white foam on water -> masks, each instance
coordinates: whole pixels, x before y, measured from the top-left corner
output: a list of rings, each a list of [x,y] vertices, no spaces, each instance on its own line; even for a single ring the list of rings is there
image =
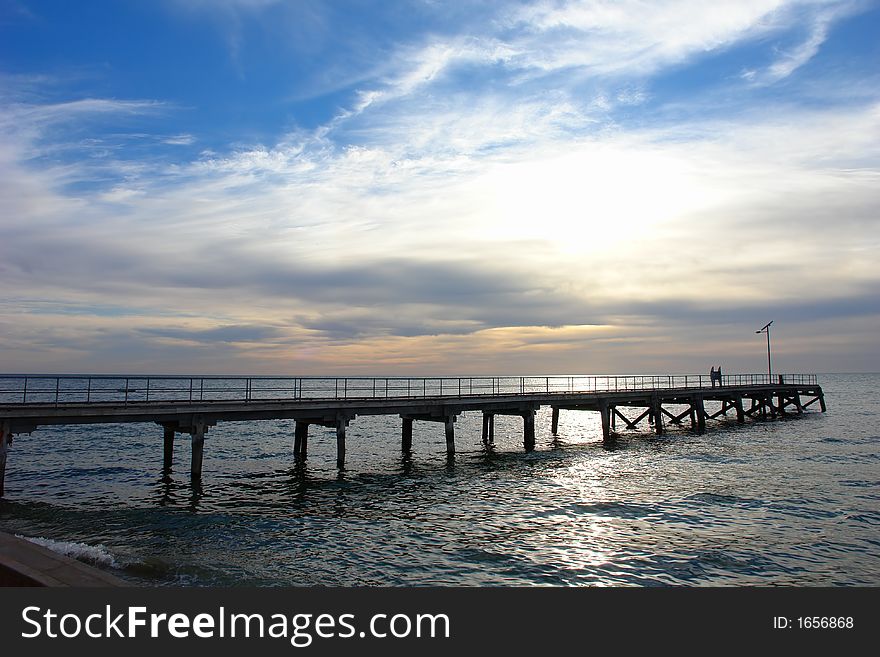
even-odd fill
[[[41,537],[31,537],[16,535],[16,537],[23,539],[62,555],[93,565],[114,568],[122,567],[112,554],[101,544],[93,546],[83,543],[68,541],[57,541]]]

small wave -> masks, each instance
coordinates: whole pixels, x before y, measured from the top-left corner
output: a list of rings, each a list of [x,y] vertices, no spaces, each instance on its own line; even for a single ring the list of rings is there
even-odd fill
[[[875,481],[863,480],[839,480],[839,485],[848,487],[865,488],[874,488],[880,485],[880,482]]]
[[[642,517],[650,515],[657,511],[649,505],[615,501],[599,501],[592,503],[577,503],[573,504],[573,508],[582,513],[623,517]]]
[[[62,555],[90,564],[105,567],[120,569],[122,566],[108,550],[105,546],[99,544],[94,546],[83,543],[68,541],[57,541],[41,537],[31,537],[16,535],[18,537]]]
[[[845,518],[846,520],[871,525],[880,525],[880,514],[865,511],[867,512],[848,514]]]
[[[880,442],[880,436],[871,436],[852,438],[840,438],[827,436],[819,439],[819,442],[852,445],[875,444]]]
[[[739,505],[750,506],[759,503],[755,500],[734,495],[720,494],[708,492],[700,492],[688,496],[684,499],[694,502],[700,502],[727,505]]]

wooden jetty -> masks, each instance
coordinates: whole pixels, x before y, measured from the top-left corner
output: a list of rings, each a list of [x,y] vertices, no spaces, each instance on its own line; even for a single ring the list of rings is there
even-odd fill
[[[164,437],[164,468],[171,469],[175,435],[188,434],[191,438],[191,477],[201,478],[205,435],[220,421],[294,419],[293,454],[296,459],[306,459],[310,425],[336,428],[338,467],[344,467],[347,425],[359,416],[396,415],[401,419],[401,449],[408,453],[412,449],[414,421],[443,422],[448,455],[455,454],[455,421],[463,412],[482,412],[482,441],[493,444],[495,416],[501,415],[522,416],[524,449],[535,447],[535,415],[540,406],[552,407],[552,434],[558,433],[560,410],[599,412],[604,442],[612,442],[619,429],[636,430],[645,423],[660,436],[667,424],[682,425],[687,422],[692,430],[703,433],[707,422],[734,412],[737,422],[801,413],[817,402],[822,412],[826,410],[823,392],[814,374],[762,375],[725,375],[720,383],[706,375],[667,375],[508,377],[376,377],[340,378],[308,377],[52,376],[0,375],[0,493],[2,497],[7,455],[15,434],[30,433],[45,425],[150,422],[162,426]]]

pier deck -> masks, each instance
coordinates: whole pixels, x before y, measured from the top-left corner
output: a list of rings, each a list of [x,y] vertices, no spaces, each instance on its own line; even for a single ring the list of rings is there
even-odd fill
[[[535,413],[542,406],[552,407],[552,432],[557,434],[560,410],[599,412],[604,442],[614,441],[618,427],[636,431],[644,421],[660,436],[666,424],[681,425],[686,422],[698,433],[706,430],[706,422],[734,412],[738,422],[801,412],[816,403],[825,411],[824,395],[815,375],[729,375],[717,386],[706,375],[418,378],[373,378],[88,377],[0,376],[0,492],[2,496],[6,457],[15,434],[30,433],[45,425],[150,422],[164,427],[164,468],[171,469],[175,434],[182,433],[191,435],[191,477],[201,477],[205,436],[209,428],[222,421],[295,420],[293,451],[295,459],[306,459],[309,425],[336,428],[338,466],[344,467],[346,426],[357,417],[371,415],[398,415],[402,421],[401,449],[411,451],[414,421],[431,421],[444,423],[448,455],[455,454],[455,420],[464,412],[483,412],[482,438],[485,443],[494,443],[494,416],[511,415],[523,417],[523,443],[526,451],[535,447]],[[636,409],[625,415],[619,408]]]

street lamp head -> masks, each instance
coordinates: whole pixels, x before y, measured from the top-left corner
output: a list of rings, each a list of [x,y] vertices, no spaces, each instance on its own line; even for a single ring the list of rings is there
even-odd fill
[[[756,333],[760,333],[764,332],[768,330],[770,325],[772,325],[773,321],[772,320],[768,323],[761,329],[757,331],[756,332]]]

